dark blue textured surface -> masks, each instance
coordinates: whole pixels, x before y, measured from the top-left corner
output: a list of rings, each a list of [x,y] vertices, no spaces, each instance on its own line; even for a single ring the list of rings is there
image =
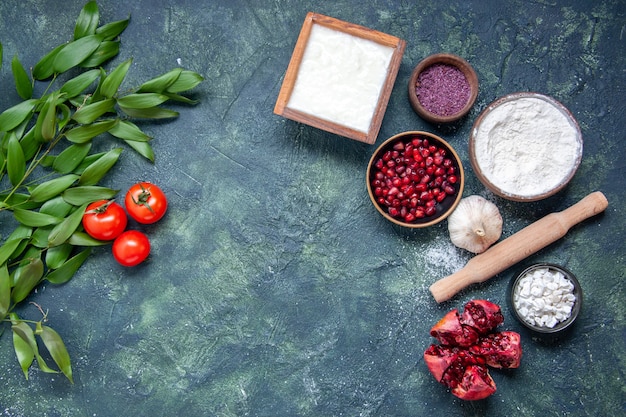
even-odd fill
[[[129,271],[117,265],[106,248],[98,249],[68,285],[41,287],[33,300],[49,311],[50,324],[62,334],[73,360],[75,385],[33,369],[26,382],[13,353],[9,332],[0,336],[0,416],[119,416],[123,415],[256,416],[583,416],[616,415],[626,412],[624,373],[626,366],[624,207],[625,131],[626,6],[622,0],[578,1],[334,1],[238,0],[192,1],[99,1],[103,23],[131,16],[131,24],[122,35],[122,52],[110,65],[134,58],[125,86],[129,88],[179,65],[201,73],[207,80],[196,89],[197,107],[183,107],[176,121],[141,125],[155,137],[156,164],[150,165],[127,150],[104,184],[124,189],[137,180],[155,181],[170,197],[170,209],[163,222],[146,228],[154,247],[148,263]],[[582,314],[569,337],[548,344],[534,338],[515,321],[506,303],[507,284],[521,264],[439,306],[428,293],[429,284],[463,266],[470,256],[450,245],[445,222],[426,230],[406,231],[391,225],[372,208],[365,189],[365,166],[375,148],[280,118],[271,112],[306,12],[314,11],[394,35],[408,43],[377,142],[404,130],[426,130],[440,135],[456,148],[467,170],[466,195],[480,194],[495,202],[503,215],[505,237],[550,212],[563,210],[590,192],[600,190],[609,198],[608,211],[572,229],[566,237],[523,262],[555,262],[576,273],[586,295]],[[584,139],[584,161],[570,185],[554,198],[526,205],[495,198],[476,180],[467,157],[467,139],[474,119],[493,99],[517,91],[534,91],[552,96],[568,107],[580,124]],[[491,372],[499,390],[487,400],[469,404],[455,398],[432,378],[422,360],[422,352],[433,341],[427,331],[444,313],[474,298],[487,298],[504,306],[505,327],[522,333],[524,354],[521,368],[508,372]],[[4,0],[0,4],[0,34],[5,60],[0,75],[0,110],[16,101],[8,60],[17,52],[25,65],[33,65],[47,50],[69,39],[83,1]],[[412,69],[424,56],[445,51],[464,56],[474,67],[481,83],[478,100],[466,120],[452,128],[438,128],[418,119],[409,104],[405,88]],[[36,309],[25,305],[22,315],[38,318]],[[119,144],[103,140],[98,146],[108,149]]]

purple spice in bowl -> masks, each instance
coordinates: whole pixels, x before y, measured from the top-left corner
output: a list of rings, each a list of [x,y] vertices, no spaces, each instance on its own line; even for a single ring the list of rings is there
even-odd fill
[[[454,115],[460,112],[469,100],[471,91],[470,85],[463,72],[453,65],[445,64],[433,64],[419,74],[416,84],[416,92],[418,99],[424,108],[429,111],[440,116],[449,116]]]
[[[424,59],[415,68],[409,82],[409,97],[412,107],[422,118],[433,123],[448,123],[458,120],[467,114],[475,102],[478,91],[478,80],[476,74],[470,64],[462,58],[452,54],[435,54]]]

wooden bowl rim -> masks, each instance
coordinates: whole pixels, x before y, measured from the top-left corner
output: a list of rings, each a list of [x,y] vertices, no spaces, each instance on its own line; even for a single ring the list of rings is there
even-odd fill
[[[405,131],[392,136],[379,145],[372,155],[369,161],[366,173],[366,182],[369,198],[378,212],[386,219],[397,225],[409,228],[425,228],[439,223],[448,217],[457,207],[462,197],[465,183],[465,173],[461,159],[454,148],[446,141],[438,135],[424,131]],[[374,196],[370,181],[371,170],[380,152],[384,149],[391,143],[396,141],[402,137],[416,135],[426,136],[437,141],[447,148],[453,156],[456,163],[459,169],[459,188],[450,207],[436,217],[429,221],[421,223],[406,223],[392,217],[381,208]]]
[[[440,124],[447,124],[458,120],[465,116],[470,110],[474,104],[477,98],[479,89],[479,83],[477,75],[475,71],[468,61],[457,55],[448,53],[437,53],[429,56],[423,59],[414,69],[411,75],[408,85],[408,93],[411,106],[418,115],[429,122]],[[447,116],[438,115],[429,111],[420,103],[415,90],[415,86],[419,75],[427,68],[436,64],[440,64],[453,65],[463,72],[470,86],[470,97],[467,103],[458,113]]]
[[[578,169],[582,160],[583,148],[583,139],[580,127],[573,115],[565,106],[555,99],[546,95],[534,92],[518,92],[505,95],[495,100],[484,109],[475,120],[470,133],[468,147],[469,160],[473,170],[480,182],[492,192],[498,196],[508,200],[519,202],[533,202],[543,200],[556,194],[565,188],[569,183]],[[475,147],[475,135],[484,118],[495,108],[500,105],[507,102],[519,99],[520,98],[537,98],[545,101],[553,105],[567,117],[576,130],[578,140],[580,144],[580,151],[572,168],[568,174],[558,186],[550,190],[543,193],[529,196],[518,195],[506,192],[495,185],[485,176],[477,161]]]

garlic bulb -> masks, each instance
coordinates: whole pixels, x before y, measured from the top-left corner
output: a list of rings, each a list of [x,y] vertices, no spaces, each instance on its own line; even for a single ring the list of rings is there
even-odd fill
[[[452,214],[448,217],[448,229],[451,240],[454,245],[467,250],[473,253],[482,253],[500,238],[502,230],[502,218],[496,205],[480,196],[476,195],[472,195],[462,199]]]

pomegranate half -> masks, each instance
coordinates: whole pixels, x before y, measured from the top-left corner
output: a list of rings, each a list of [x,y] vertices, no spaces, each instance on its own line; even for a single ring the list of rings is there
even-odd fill
[[[430,334],[438,340],[440,344],[431,344],[424,353],[424,360],[429,370],[436,380],[450,389],[453,395],[464,400],[477,400],[486,398],[496,392],[496,385],[489,373],[488,367],[503,369],[516,368],[520,366],[522,352],[520,335],[512,331],[495,332],[495,328],[505,321],[499,305],[486,300],[473,300],[466,303],[462,314],[456,309],[449,312],[431,328]]]

